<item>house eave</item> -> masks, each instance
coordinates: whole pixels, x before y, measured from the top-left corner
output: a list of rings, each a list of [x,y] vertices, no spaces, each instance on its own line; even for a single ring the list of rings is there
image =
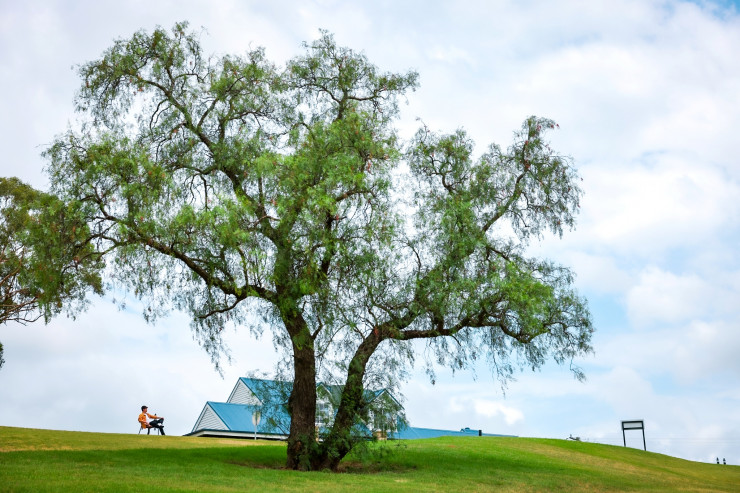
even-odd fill
[[[225,430],[202,429],[188,433],[183,436],[196,437],[234,438],[237,439],[254,439],[273,440],[287,440],[287,435],[278,435],[268,434],[249,432],[245,432]]]

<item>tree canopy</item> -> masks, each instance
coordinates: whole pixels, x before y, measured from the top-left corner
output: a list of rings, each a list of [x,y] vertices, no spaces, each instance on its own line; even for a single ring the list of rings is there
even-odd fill
[[[191,313],[194,335],[217,365],[225,349],[221,329],[231,323],[258,331],[269,325],[277,346],[286,352],[293,385],[288,404],[291,419],[287,466],[299,469],[334,468],[352,447],[352,425],[368,411],[362,392],[368,385],[388,385],[415,359],[415,340],[421,340],[434,361],[460,369],[480,359],[487,360],[499,378],[506,381],[518,367],[538,368],[551,357],[560,364],[591,351],[592,322],[584,300],[574,291],[572,271],[549,261],[525,256],[526,244],[548,230],[560,234],[573,227],[581,193],[572,161],[551,149],[545,135],[557,125],[548,119],[528,117],[506,150],[492,144],[481,157],[473,157],[473,142],[462,129],[445,135],[423,127],[408,141],[401,141],[395,127],[399,100],[417,87],[417,73],[382,73],[363,53],[338,46],[328,32],[304,47],[304,53],[280,67],[270,62],[260,47],[241,56],[205,56],[196,35],[182,22],[169,31],[140,32],[116,42],[98,59],[79,67],[82,84],[77,100],[82,126],[59,137],[46,153],[54,193],[84,211],[94,247],[108,257],[113,278],[147,301],[147,318],[173,308]],[[345,384],[333,425],[319,443],[316,439],[316,380],[320,377]]]
[[[86,295],[90,289],[102,295],[102,287],[99,271],[102,267],[101,258],[90,242],[89,229],[79,207],[74,204],[66,204],[51,195],[36,190],[16,178],[0,178],[0,323],[14,322],[29,323],[42,318],[48,322],[51,317],[66,309],[71,315],[85,305]],[[3,347],[0,343],[0,367],[3,363]]]

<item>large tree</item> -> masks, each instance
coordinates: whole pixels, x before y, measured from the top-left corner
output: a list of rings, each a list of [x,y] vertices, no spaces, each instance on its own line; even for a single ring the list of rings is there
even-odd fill
[[[216,364],[224,350],[221,330],[228,322],[260,329],[259,317],[271,326],[276,344],[288,353],[293,383],[288,405],[291,417],[287,466],[298,469],[333,469],[352,447],[352,426],[368,409],[362,393],[372,377],[391,379],[423,344],[436,361],[460,368],[482,357],[504,381],[520,366],[540,367],[550,356],[561,363],[590,351],[592,325],[585,301],[572,289],[573,275],[567,268],[525,256],[526,243],[549,229],[558,234],[573,226],[581,192],[572,162],[551,150],[543,135],[556,126],[551,120],[529,117],[506,151],[492,144],[480,158],[472,157],[473,143],[463,130],[441,135],[423,127],[409,142],[401,142],[394,126],[398,100],[417,86],[417,73],[383,73],[361,53],[337,45],[326,32],[282,68],[269,62],[260,48],[239,56],[205,57],[197,38],[183,22],[169,31],[140,32],[116,42],[101,58],[80,67],[82,84],[77,101],[82,129],[61,135],[47,152],[53,190],[66,200],[84,203],[98,251],[110,252],[115,278],[148,302],[147,317],[173,307],[191,313],[194,334]],[[317,377],[334,375],[345,384],[332,429],[317,443],[315,427]]]
[[[26,324],[42,319],[47,322],[53,316],[66,309],[72,315],[85,305],[87,291],[92,290],[102,295],[102,287],[99,271],[102,267],[101,255],[93,248],[86,220],[79,203],[66,204],[52,195],[38,191],[16,178],[0,178],[0,324],[15,322]],[[0,343],[0,368],[3,363],[3,347]]]

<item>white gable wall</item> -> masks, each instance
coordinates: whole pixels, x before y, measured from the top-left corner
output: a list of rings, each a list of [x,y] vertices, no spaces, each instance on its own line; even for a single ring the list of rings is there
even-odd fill
[[[200,430],[225,430],[229,429],[213,410],[209,404],[206,404],[202,412],[193,429],[193,431]]]
[[[244,383],[241,379],[239,379],[232,392],[227,402],[236,404],[261,405],[263,404],[248,387]]]

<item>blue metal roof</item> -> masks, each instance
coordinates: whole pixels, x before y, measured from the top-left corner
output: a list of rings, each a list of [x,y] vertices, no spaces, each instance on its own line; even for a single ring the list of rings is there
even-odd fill
[[[344,385],[340,385],[326,384],[322,382],[317,383],[317,388],[323,388],[328,392],[335,404],[339,404],[344,387]],[[366,402],[371,403],[385,392],[401,407],[397,400],[385,389],[374,390],[364,389],[363,392],[363,397]]]
[[[289,432],[290,418],[286,410],[281,406],[260,406],[215,402],[210,401],[207,403],[224,423],[227,427],[229,431],[254,433],[255,431],[265,434],[287,435]],[[252,422],[253,414],[257,411],[261,412],[261,418],[256,430]]]
[[[290,394],[293,386],[292,382],[274,380],[260,379],[245,377],[240,377],[240,380],[265,404],[271,405],[283,404],[287,403]]]
[[[404,427],[393,433],[389,438],[398,439],[419,439],[434,438],[446,436],[486,436],[490,437],[495,436],[513,436],[511,435],[505,435],[482,433],[476,429],[465,428],[458,431],[411,427]]]

